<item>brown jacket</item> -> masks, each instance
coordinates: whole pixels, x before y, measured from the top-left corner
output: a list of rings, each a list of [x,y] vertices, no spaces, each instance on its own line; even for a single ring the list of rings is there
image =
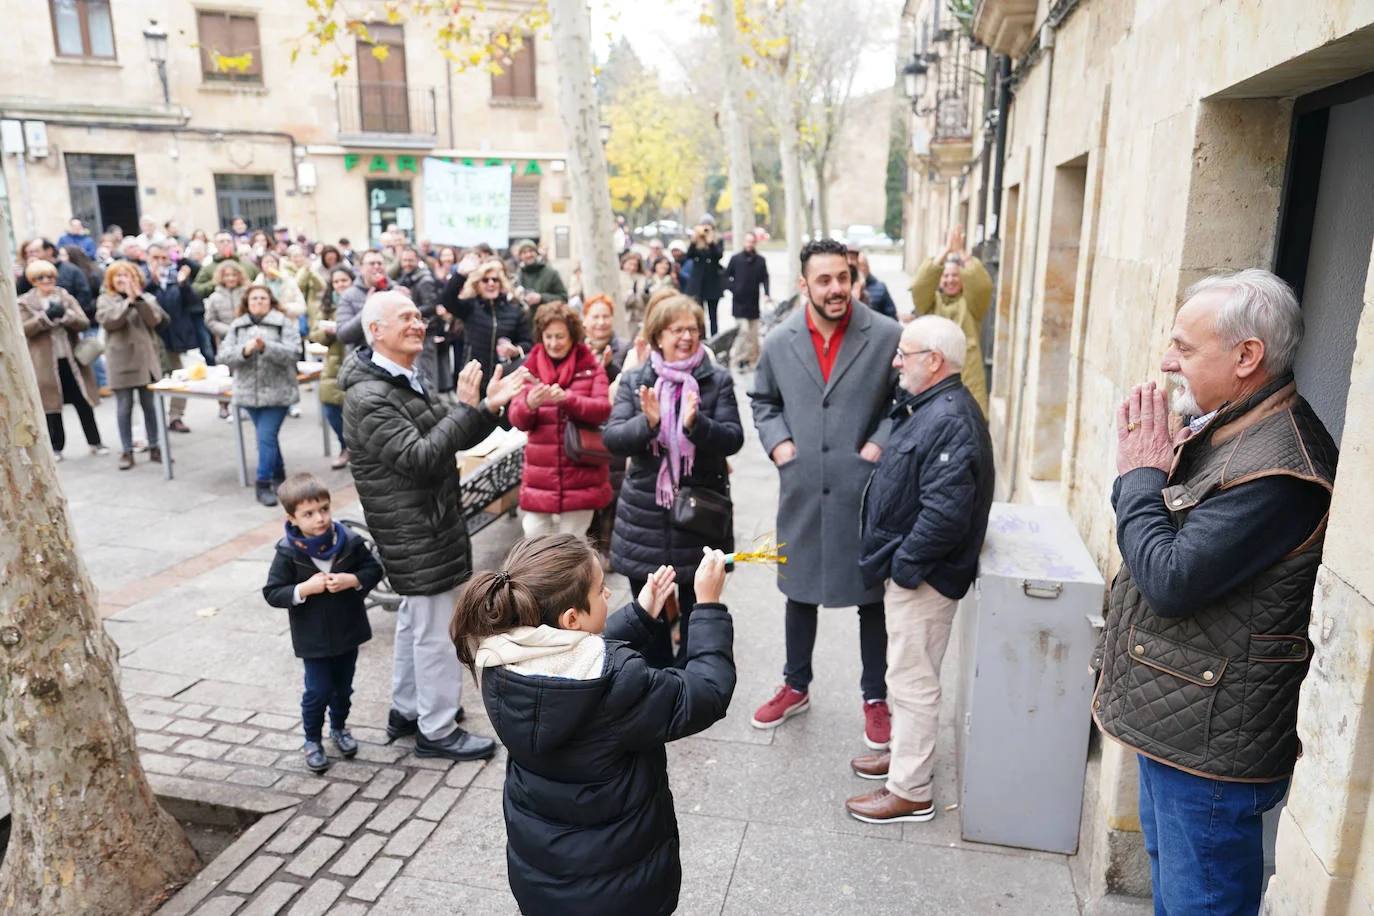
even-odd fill
[[[99,393],[92,368],[82,366],[75,360],[74,349],[79,339],[79,332],[89,327],[89,322],[73,295],[58,286],[53,293],[65,308],[62,317],[55,322],[46,316],[47,301],[36,288],[20,296],[17,302],[28,345],[30,357],[36,373],[44,413],[56,413],[62,410],[63,398],[58,366],[59,359],[67,359],[81,393],[88,404],[93,406],[98,403]]]
[[[96,319],[106,332],[106,359],[109,388],[116,389],[143,387],[162,378],[160,344],[156,328],[167,320],[167,315],[150,294],[145,293],[131,300],[117,293],[100,294],[97,302]]]

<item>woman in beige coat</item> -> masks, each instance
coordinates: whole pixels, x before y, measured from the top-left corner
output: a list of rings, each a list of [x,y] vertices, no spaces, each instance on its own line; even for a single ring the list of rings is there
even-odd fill
[[[91,454],[108,454],[108,449],[102,443],[92,407],[98,402],[98,390],[92,369],[79,363],[74,355],[80,332],[89,326],[89,321],[73,296],[57,285],[57,269],[50,261],[32,258],[25,266],[25,276],[34,287],[18,298],[17,303],[38,385],[55,459],[61,462],[66,441],[62,413],[64,402],[75,405]]]
[[[223,260],[216,266],[213,274],[214,290],[205,301],[204,321],[212,336],[215,351],[218,352],[224,338],[241,307],[245,290],[249,279],[240,263],[234,260]],[[226,420],[230,420],[229,403],[225,401],[220,403],[219,416]]]
[[[109,384],[116,396],[117,422],[121,445],[119,468],[125,471],[133,466],[132,409],[136,397],[141,407],[148,442],[150,462],[160,463],[162,459],[154,394],[146,386],[162,378],[160,343],[156,328],[167,320],[167,315],[151,294],[143,292],[142,275],[129,261],[118,261],[106,269],[95,317],[107,334],[106,359]]]

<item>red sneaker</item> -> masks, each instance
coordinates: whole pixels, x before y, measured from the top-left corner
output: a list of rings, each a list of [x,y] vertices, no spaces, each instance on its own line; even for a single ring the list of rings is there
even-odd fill
[[[865,720],[864,741],[869,748],[876,750],[885,750],[890,747],[891,731],[890,709],[886,701],[864,702],[864,716]]]
[[[782,685],[771,699],[759,707],[750,722],[755,728],[764,729],[775,728],[792,716],[802,712],[809,708],[809,694],[797,691],[786,685]]]

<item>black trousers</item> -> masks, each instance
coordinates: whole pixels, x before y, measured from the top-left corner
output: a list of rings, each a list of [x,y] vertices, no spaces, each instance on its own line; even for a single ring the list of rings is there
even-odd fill
[[[719,297],[712,299],[700,299],[699,301],[706,313],[708,318],[708,336],[715,336],[718,332],[718,320],[717,313]]]
[[[655,642],[644,649],[641,653],[653,668],[683,667],[686,662],[689,631],[689,621],[695,602],[694,583],[690,581],[683,582],[680,578],[677,583],[678,604],[680,609],[679,634],[680,638],[678,652],[674,655],[670,628],[665,628]],[[631,593],[636,601],[647,580],[643,579],[629,578]]]
[[[66,358],[58,360],[58,370],[64,404],[71,404],[75,407],[88,445],[97,446],[101,444],[100,434],[92,408],[83,395],[69,362]],[[65,449],[66,437],[61,410],[45,414],[53,452],[60,453]]]
[[[786,684],[799,692],[806,692],[813,678],[812,657],[818,627],[818,606],[788,599],[786,603],[785,621],[786,660],[784,678]],[[885,682],[887,637],[884,603],[880,601],[858,607],[860,626],[860,648],[862,667],[860,686],[865,700],[886,699],[887,691]]]

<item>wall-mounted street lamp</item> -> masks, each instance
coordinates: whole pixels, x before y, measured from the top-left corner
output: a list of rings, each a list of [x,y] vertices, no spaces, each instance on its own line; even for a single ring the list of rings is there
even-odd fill
[[[170,105],[170,97],[167,73],[168,41],[168,32],[158,24],[156,20],[150,20],[148,27],[143,31],[149,60],[156,66],[161,85],[165,105]]]
[[[920,55],[916,55],[911,62],[904,67],[902,73],[904,90],[911,103],[913,113],[920,118],[935,112],[935,105],[927,108],[921,106],[921,100],[924,95],[928,80],[929,67]]]
[[[611,125],[607,122],[602,122],[599,126],[599,136],[601,144],[605,146],[608,142],[611,136]]]

